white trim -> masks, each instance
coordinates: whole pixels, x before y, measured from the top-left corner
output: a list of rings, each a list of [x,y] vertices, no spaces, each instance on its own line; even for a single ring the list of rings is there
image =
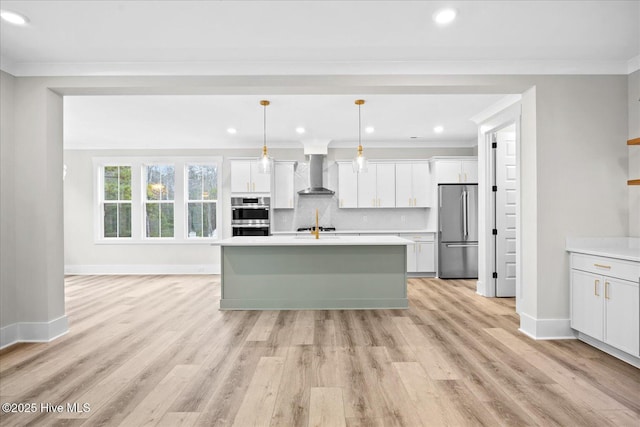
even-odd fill
[[[48,322],[20,322],[9,325],[0,329],[0,349],[4,348],[19,342],[49,342],[54,340],[59,337],[68,333],[68,318],[64,315]]]
[[[484,110],[478,113],[474,116],[469,119],[478,125],[479,125],[502,112],[513,105],[519,102],[522,98],[522,94],[509,94],[499,100],[495,103],[488,107]]]
[[[195,275],[210,274],[220,274],[220,264],[181,264],[177,265],[163,264],[157,264],[103,265],[65,265],[65,275],[160,275],[169,275],[176,274],[180,275],[191,274]]]
[[[520,326],[519,331],[536,340],[576,339],[576,334],[570,326],[570,319],[536,319],[524,313],[520,313]]]
[[[244,62],[222,61],[178,62],[3,62],[3,67],[10,69],[10,74],[18,77],[41,76],[176,76],[259,75],[378,75],[382,74],[461,75],[521,75],[614,74],[627,75],[629,67],[628,60],[497,60],[475,61],[460,61],[252,61]]]

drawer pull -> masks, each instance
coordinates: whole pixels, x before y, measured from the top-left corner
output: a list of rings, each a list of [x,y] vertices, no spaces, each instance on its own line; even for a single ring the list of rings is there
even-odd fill
[[[598,292],[599,280],[596,279],[594,282],[594,295],[596,296],[600,296],[600,294]]]
[[[609,296],[609,282],[607,281],[605,281],[605,299],[610,299]]]
[[[594,263],[594,266],[598,268],[601,268],[609,270],[611,269],[611,266],[600,264]]]

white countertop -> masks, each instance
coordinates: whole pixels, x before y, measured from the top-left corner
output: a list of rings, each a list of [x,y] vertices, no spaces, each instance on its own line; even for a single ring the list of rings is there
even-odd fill
[[[395,236],[321,236],[318,240],[310,234],[303,236],[251,236],[233,237],[219,241],[219,246],[380,246],[403,245],[413,244],[413,241]]]
[[[405,230],[399,230],[344,230],[330,231],[320,232],[321,237],[323,233],[334,234],[400,234],[419,234],[436,233],[436,230],[429,230],[425,229],[417,230],[413,229]],[[302,232],[294,231],[273,231],[271,234],[275,236],[280,235],[292,235],[302,233],[311,233],[308,231],[300,231]]]
[[[566,251],[573,252],[625,260],[640,262],[640,238],[626,237],[618,238],[567,238],[566,243]]]

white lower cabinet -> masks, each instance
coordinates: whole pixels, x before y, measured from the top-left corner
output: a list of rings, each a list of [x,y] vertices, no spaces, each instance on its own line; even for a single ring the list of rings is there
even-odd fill
[[[422,235],[408,234],[402,234],[398,236],[415,242],[415,243],[407,245],[407,273],[431,273],[435,272],[435,238],[434,234],[430,233]]]
[[[640,263],[574,253],[571,257],[571,285],[570,290],[571,298],[571,327],[577,331],[603,343],[636,357],[640,357],[640,287],[638,282],[640,273]]]

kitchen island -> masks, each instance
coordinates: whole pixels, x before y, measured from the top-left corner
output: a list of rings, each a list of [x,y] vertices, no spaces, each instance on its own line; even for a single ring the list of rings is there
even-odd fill
[[[300,236],[233,237],[221,241],[221,273],[222,291],[220,309],[250,310],[305,309],[342,309],[407,308],[406,246],[413,242],[396,236],[321,236],[317,240],[314,235]]]

